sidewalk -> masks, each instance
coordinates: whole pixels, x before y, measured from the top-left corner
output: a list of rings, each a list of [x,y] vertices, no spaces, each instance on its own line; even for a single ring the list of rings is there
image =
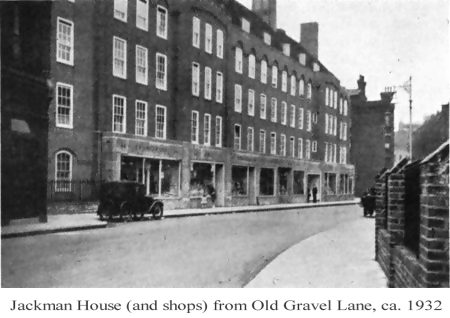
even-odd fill
[[[97,215],[92,213],[79,213],[81,214],[53,215],[48,215],[48,223],[40,223],[35,219],[12,220],[10,225],[1,227],[1,237],[6,238],[35,235],[42,234],[100,228],[105,228],[108,223],[104,221],[100,221]],[[164,211],[164,218],[173,218],[194,216],[224,214],[239,213],[262,212],[288,210],[319,207],[357,204],[359,200],[351,201],[327,202],[312,204],[313,203],[289,204],[282,204],[262,206],[219,207],[215,208],[197,209],[190,209],[170,210]]]
[[[375,229],[374,219],[364,218],[359,215],[355,221],[348,223],[344,223],[328,231],[320,233],[305,240],[292,247],[280,255],[257,275],[245,288],[387,288],[387,280],[379,265],[374,259],[374,233]]]

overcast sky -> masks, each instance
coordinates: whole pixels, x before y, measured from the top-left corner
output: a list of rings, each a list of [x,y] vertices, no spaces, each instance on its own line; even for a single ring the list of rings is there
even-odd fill
[[[448,21],[449,9],[447,0],[278,0],[278,28],[284,29],[293,38],[299,40],[300,22],[319,22],[319,59],[341,82],[347,88],[356,88],[356,82],[360,74],[364,75],[367,83],[367,95],[369,99],[379,99],[379,94],[387,86],[404,84],[411,74],[413,78],[413,121],[421,122],[425,116],[436,113],[440,109],[442,104],[448,103],[450,98],[449,53]],[[399,90],[396,99],[396,124],[401,120],[409,122],[408,102],[409,98],[405,91]],[[250,8],[253,0],[237,0]]]

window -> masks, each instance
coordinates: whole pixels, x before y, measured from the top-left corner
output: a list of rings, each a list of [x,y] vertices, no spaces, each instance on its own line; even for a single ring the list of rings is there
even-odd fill
[[[217,36],[216,43],[216,51],[217,57],[221,58],[221,59],[223,58],[224,40],[224,35],[222,30],[217,30],[216,33],[216,38]]]
[[[329,89],[327,86],[325,89],[325,106],[329,106]]]
[[[217,72],[216,75],[216,102],[221,103],[223,102],[223,75],[221,72]]]
[[[195,144],[198,144],[199,142],[199,115],[198,111],[192,111],[191,116],[191,142]]]
[[[313,65],[313,71],[315,72],[319,72],[320,70],[320,65],[318,63],[314,62]]]
[[[126,79],[127,75],[127,43],[126,41],[122,39],[117,37],[113,37],[113,75],[120,78]]]
[[[203,196],[205,188],[208,188],[208,186],[214,184],[214,166],[210,164],[204,163],[193,162],[191,165],[190,186],[189,197],[195,197],[200,198]]]
[[[272,155],[276,155],[276,133],[272,132],[270,138],[270,154]]]
[[[138,100],[136,100],[135,107],[135,134],[139,136],[146,136],[147,134],[147,102]]]
[[[309,133],[312,129],[311,114],[311,113],[312,112],[308,110],[306,113],[306,129]]]
[[[328,134],[329,132],[329,116],[326,112],[325,117],[325,134]]]
[[[259,139],[259,152],[262,153],[266,153],[266,134],[265,130],[260,130]]]
[[[343,101],[342,96],[339,100],[339,113],[342,114],[343,112]]]
[[[168,20],[167,9],[163,7],[158,5],[157,8],[157,28],[156,32],[158,36],[164,39],[168,39],[167,38]]]
[[[160,197],[175,198],[179,196],[180,184],[180,162],[178,161],[151,159],[145,159],[147,173],[150,182],[147,183],[147,193],[155,197]],[[142,165],[142,162],[136,161],[137,166]],[[135,158],[126,157],[124,159],[133,159]]]
[[[333,135],[336,136],[337,136],[337,116],[334,116],[333,131]]]
[[[235,54],[235,71],[238,73],[242,74],[243,70],[243,53],[242,48],[238,47],[236,47]]]
[[[312,159],[311,158],[311,143],[309,139],[308,138],[305,142],[305,158],[308,160]]]
[[[156,105],[155,124],[155,137],[159,139],[166,139],[166,107],[164,106]]]
[[[215,143],[216,147],[222,147],[222,117],[220,116],[216,116],[215,131]]]
[[[325,162],[329,162],[329,143],[327,142],[325,142],[325,152],[324,156],[325,158],[324,157]]]
[[[235,126],[234,124],[234,149],[237,150],[241,150],[241,126],[236,124]]]
[[[277,100],[276,98],[272,98],[271,101],[271,121],[273,122],[277,122]]]
[[[317,112],[313,112],[312,115],[312,122],[315,124],[317,124],[318,120],[318,114]]]
[[[262,94],[260,96],[260,118],[262,119],[266,119],[266,106],[267,102],[266,95]]]
[[[249,88],[248,93],[248,115],[250,116],[254,116],[255,110],[255,95],[254,90],[250,90]]]
[[[274,175],[274,171],[273,169],[261,168],[260,173],[260,195],[269,195],[273,196],[274,194],[274,184],[275,180]]]
[[[327,97],[327,105],[331,107],[333,107],[332,100],[333,90],[331,89],[329,89],[329,94],[325,97]]]
[[[295,139],[292,135],[290,138],[289,151],[289,153],[292,158],[295,158]]]
[[[250,54],[249,57],[249,71],[248,69],[249,75],[248,73],[249,78],[255,79],[255,75],[256,71],[255,65],[256,63],[255,56],[254,54]]]
[[[308,82],[307,87],[307,99],[311,99],[312,97],[312,86],[311,82]]]
[[[304,127],[304,110],[303,108],[299,108],[298,124],[298,128],[301,129],[305,128]]]
[[[156,88],[163,90],[167,90],[167,60],[166,56],[159,53],[157,53],[156,56]]]
[[[275,88],[277,88],[278,78],[278,67],[275,65],[273,65],[272,68],[272,86]]]
[[[204,98],[208,100],[211,100],[212,92],[212,71],[210,67],[205,67],[205,72],[204,91]]]
[[[148,0],[136,0],[136,27],[146,31],[148,31],[148,19],[149,11]]]
[[[263,33],[263,37],[264,43],[266,43],[267,45],[271,45],[271,35],[269,33],[265,32]]]
[[[281,124],[283,125],[287,125],[287,103],[283,101],[281,107]]]
[[[253,127],[248,127],[247,130],[247,151],[252,152],[254,151],[254,131]]]
[[[193,17],[193,26],[192,41],[192,45],[197,48],[200,48],[200,19],[196,17]]]
[[[246,196],[248,193],[248,183],[249,171],[248,167],[232,166],[232,195],[235,196]]]
[[[317,141],[312,141],[312,152],[315,152],[313,153],[317,152]]]
[[[199,96],[200,92],[200,66],[199,64],[194,62],[193,64],[192,62],[192,94],[195,96]]]
[[[56,153],[55,164],[55,192],[71,192],[72,170],[72,156],[69,152],[65,151],[60,151]]]
[[[296,116],[296,107],[295,105],[291,105],[290,115],[289,119],[290,125],[291,127],[295,128]]]
[[[70,65],[74,65],[74,26],[73,22],[58,17],[57,22],[57,44],[56,42],[57,50],[56,59],[58,63],[59,62]]]
[[[302,98],[304,96],[305,88],[304,81],[303,77],[301,80],[300,78],[299,85],[299,94]]]
[[[287,71],[283,70],[282,75],[282,90],[283,92],[287,92]]]
[[[291,75],[290,84],[290,90],[291,96],[295,96],[296,94],[296,79],[295,75]]]
[[[205,49],[206,53],[212,54],[212,27],[210,24],[206,23],[205,26]]]
[[[116,133],[125,133],[126,131],[126,98],[122,96],[117,95],[113,95],[113,132]]]
[[[127,21],[127,5],[128,0],[114,0],[114,18],[118,19],[125,22]]]
[[[342,140],[347,141],[347,123],[342,123]]]
[[[333,144],[333,162],[336,163],[337,163],[337,144]]]
[[[73,86],[71,85],[61,83],[57,83],[56,88],[56,127],[69,128],[73,128]]]
[[[264,58],[261,62],[261,83],[266,84],[267,84],[267,62]]]
[[[290,44],[288,43],[284,43],[282,47],[283,53],[284,55],[289,57],[290,55]]]
[[[147,48],[140,46],[136,46],[136,82],[145,85],[149,84],[148,83],[148,53]]]
[[[299,56],[299,61],[301,65],[305,66],[306,64],[306,54],[304,53],[300,53]]]
[[[294,171],[293,174],[293,194],[296,195],[303,195],[304,193],[304,179],[305,174],[304,171]]]
[[[242,88],[240,85],[236,84],[235,85],[235,112],[237,112],[241,113],[242,111]]]
[[[338,96],[337,91],[334,91],[334,108],[337,109],[338,101]]]
[[[324,189],[326,194],[328,195],[332,195],[336,194],[336,190],[337,182],[336,174],[332,173],[325,173],[324,176]]]
[[[204,130],[203,128],[204,145],[205,145],[209,146],[211,143],[210,137],[211,133],[211,115],[209,114],[205,114],[204,117]]]
[[[347,116],[348,112],[348,105],[347,100],[344,100],[343,111],[343,115],[346,116]]]
[[[298,148],[297,146],[298,157],[299,159],[303,159],[303,140],[302,138],[298,138]]]
[[[250,33],[250,23],[247,19],[243,18],[241,18],[241,24],[242,30],[248,33]]]
[[[280,155],[282,156],[286,156],[286,136],[285,134],[281,134],[280,137]]]

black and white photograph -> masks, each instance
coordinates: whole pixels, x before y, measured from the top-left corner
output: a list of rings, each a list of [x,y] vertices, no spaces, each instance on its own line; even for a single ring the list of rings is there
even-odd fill
[[[5,296],[9,290],[36,288],[65,289],[112,288],[211,289],[213,295],[216,288],[253,290],[282,288],[287,289],[375,289],[422,288],[449,288],[449,111],[450,91],[449,2],[445,0],[50,0],[4,1],[0,1],[1,25],[1,284]],[[425,310],[450,310],[444,299],[424,299],[401,304],[397,314]],[[11,315],[22,310],[63,310],[16,297],[1,305]],[[244,310],[217,298],[189,310]],[[280,301],[276,309],[288,311],[312,310],[309,305]],[[367,305],[329,302],[333,310],[369,310]],[[275,309],[275,303],[250,303],[252,310]]]

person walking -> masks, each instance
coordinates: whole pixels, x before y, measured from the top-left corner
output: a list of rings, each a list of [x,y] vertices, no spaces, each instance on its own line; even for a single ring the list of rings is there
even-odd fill
[[[316,186],[314,186],[312,190],[313,199],[313,203],[316,203],[317,201],[317,196],[318,190]]]

